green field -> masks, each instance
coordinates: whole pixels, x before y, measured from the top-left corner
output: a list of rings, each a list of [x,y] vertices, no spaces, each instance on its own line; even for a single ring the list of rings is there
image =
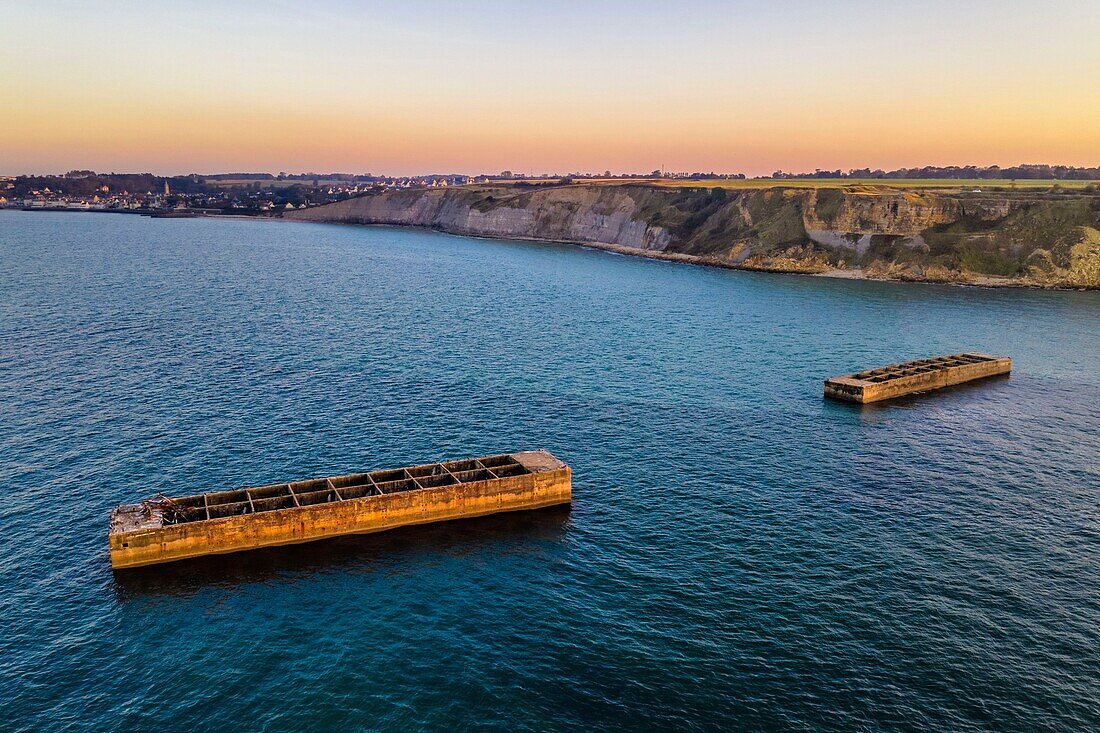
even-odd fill
[[[969,191],[979,188],[983,191],[996,190],[1010,191],[1015,190],[1047,190],[1056,185],[1066,189],[1081,189],[1093,183],[1100,187],[1100,182],[1083,180],[1029,180],[949,179],[806,179],[709,179],[705,180],[671,179],[617,179],[575,179],[576,184],[612,185],[639,184],[678,188],[715,188],[738,189],[793,188],[896,189],[934,189],[946,191]],[[528,183],[546,183],[549,179],[527,179]]]

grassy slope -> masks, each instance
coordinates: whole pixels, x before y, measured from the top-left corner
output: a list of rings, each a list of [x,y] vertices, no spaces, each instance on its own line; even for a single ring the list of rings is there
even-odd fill
[[[745,261],[748,266],[792,268],[802,263],[814,270],[842,264],[884,271],[919,272],[923,269],[1001,277],[1023,277],[1030,274],[1037,250],[1054,252],[1060,243],[1077,239],[1081,227],[1100,229],[1100,196],[1066,188],[1054,194],[1034,186],[1027,190],[994,192],[984,189],[982,195],[914,185],[906,189],[861,185],[838,188],[818,188],[814,213],[818,219],[831,223],[844,204],[902,195],[912,204],[931,208],[938,203],[999,200],[1002,196],[1016,207],[1006,216],[994,220],[963,216],[947,224],[931,225],[920,233],[925,245],[895,234],[873,234],[866,252],[858,254],[849,249],[825,246],[811,241],[805,228],[803,207],[810,205],[806,188],[784,186],[767,188],[685,185],[678,186],[615,182],[601,187],[629,195],[638,205],[638,216],[651,225],[665,228],[672,236],[670,251],[721,261]],[[501,206],[526,206],[538,192],[587,189],[593,185],[587,181],[559,187],[464,187],[450,192],[468,199],[473,208],[484,211]],[[754,181],[728,181],[732,184],[759,183]]]
[[[1100,264],[1095,232],[1100,231],[1100,196],[1091,191],[1062,189],[1057,193],[1034,188],[1024,191],[958,193],[943,189],[821,188],[814,193],[798,187],[742,188],[691,185],[677,186],[616,182],[614,186],[584,182],[564,185],[517,186],[501,185],[470,186],[431,190],[430,195],[443,197],[485,213],[499,208],[530,208],[546,238],[554,238],[574,213],[609,214],[624,204],[632,211],[631,216],[667,231],[671,238],[667,253],[695,256],[709,262],[763,269],[822,271],[838,267],[859,267],[872,274],[921,280],[971,280],[988,276],[1023,279],[1044,284],[1092,285],[1093,272]],[[807,220],[820,222],[838,238],[858,242],[865,251],[813,242],[805,228]],[[383,194],[394,204],[412,206],[425,195],[424,188]]]
[[[1078,193],[1042,194],[1037,192],[1003,193],[1017,203],[1008,215],[998,219],[962,216],[948,224],[930,226],[921,233],[925,247],[900,236],[885,234],[871,235],[869,248],[862,255],[840,248],[830,248],[811,242],[803,225],[803,206],[808,204],[804,189],[735,190],[719,187],[702,188],[629,186],[630,195],[642,203],[642,216],[651,224],[665,227],[673,235],[673,251],[704,257],[730,258],[743,246],[750,266],[789,268],[801,264],[812,270],[845,263],[883,272],[906,272],[918,277],[935,272],[937,278],[950,278],[952,273],[1013,278],[1036,276],[1035,262],[1073,270],[1075,274],[1062,273],[1060,277],[1080,277],[1082,253],[1094,253],[1089,233],[1100,229],[1100,197]],[[850,192],[834,189],[818,190],[815,213],[819,219],[832,220]],[[945,191],[924,192],[913,190],[904,196],[922,205],[934,205],[938,197],[953,195]],[[1074,242],[1077,259],[1071,265],[1069,253]]]

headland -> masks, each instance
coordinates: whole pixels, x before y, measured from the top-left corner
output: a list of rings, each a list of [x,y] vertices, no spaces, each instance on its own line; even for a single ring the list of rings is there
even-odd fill
[[[1024,287],[1100,289],[1100,195],[1093,189],[1038,190],[1030,188],[918,187],[866,184],[843,186],[726,186],[583,182],[551,185],[471,185],[440,188],[389,190],[282,214],[290,220],[425,227],[461,235],[574,243],[631,255],[739,269],[907,281]]]

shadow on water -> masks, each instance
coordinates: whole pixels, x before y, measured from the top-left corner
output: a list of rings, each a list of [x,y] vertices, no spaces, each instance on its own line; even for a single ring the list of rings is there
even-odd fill
[[[1011,374],[1001,374],[936,389],[913,393],[876,402],[864,403],[851,402],[823,397],[824,402],[857,413],[871,414],[892,409],[916,407],[931,399],[945,399],[952,395],[958,398],[977,397],[980,390],[989,390],[1005,386],[1011,379]]]
[[[233,586],[253,583],[290,582],[315,573],[393,571],[405,563],[440,557],[456,557],[485,552],[501,555],[531,553],[542,543],[559,543],[565,534],[571,511],[570,505],[429,524],[404,527],[371,534],[348,535],[310,542],[195,558],[171,563],[114,571],[114,592],[121,603],[147,596],[186,595],[211,586]]]

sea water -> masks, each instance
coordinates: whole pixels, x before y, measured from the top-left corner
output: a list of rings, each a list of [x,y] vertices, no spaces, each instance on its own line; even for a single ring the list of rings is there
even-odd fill
[[[159,220],[122,215],[0,212],[0,690],[6,730],[318,730],[1087,730],[1100,724],[1100,293],[962,288],[735,272],[610,255],[573,246],[469,239],[425,231],[216,219]],[[443,524],[112,573],[105,536],[110,508],[161,492],[178,495],[536,447],[549,449],[573,467],[573,507]],[[965,350],[1010,355],[1013,375],[866,408],[822,400],[822,378],[886,363]]]

